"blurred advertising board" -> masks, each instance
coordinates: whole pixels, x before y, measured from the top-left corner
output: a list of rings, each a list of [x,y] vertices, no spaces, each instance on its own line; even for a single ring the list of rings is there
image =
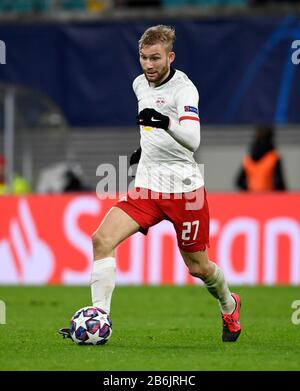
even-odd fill
[[[101,200],[91,194],[71,195],[34,195],[26,197],[0,197],[0,284],[88,284],[90,279],[92,256],[91,234],[96,230],[102,218],[116,202],[110,199]],[[243,285],[255,285],[300,284],[300,193],[285,193],[254,195],[235,193],[214,193],[208,195],[211,218],[210,227],[211,239],[209,251],[209,257],[221,266],[230,284]],[[117,250],[116,254],[118,267],[117,276],[117,284],[150,284],[196,284],[200,282],[189,275],[177,248],[177,242],[172,225],[165,221],[150,229],[147,236],[137,233],[122,244]]]

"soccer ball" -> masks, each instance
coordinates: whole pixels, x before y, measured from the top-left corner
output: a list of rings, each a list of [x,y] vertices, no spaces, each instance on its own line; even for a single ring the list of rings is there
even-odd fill
[[[112,322],[108,314],[103,310],[99,308],[91,306],[80,308],[71,319],[70,323],[71,337],[73,341],[77,344],[82,345],[98,345],[105,344],[112,335]]]

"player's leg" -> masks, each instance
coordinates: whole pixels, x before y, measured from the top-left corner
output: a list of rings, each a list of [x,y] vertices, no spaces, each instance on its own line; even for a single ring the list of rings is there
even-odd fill
[[[206,248],[209,246],[209,210],[204,187],[190,193],[183,193],[181,198],[166,201],[162,206],[164,211],[167,215],[174,225],[177,235],[178,245],[184,260],[189,270],[190,274],[201,279],[208,290],[219,302],[221,309],[223,321],[226,320],[226,327],[223,327],[223,340],[230,341],[236,340],[240,332],[238,314],[240,306],[240,298],[235,294],[231,294],[221,269],[213,262],[208,259]],[[226,330],[229,323],[232,324],[228,334]]]
[[[138,188],[131,191],[117,202],[116,206],[109,211],[92,237],[94,258],[91,282],[91,289],[93,305],[101,308],[109,313],[112,294],[115,286],[116,268],[116,264],[114,256],[114,250],[122,241],[138,231],[146,233],[148,228],[160,222],[164,217],[159,207],[149,197],[137,197],[141,190]],[[65,337],[70,337],[70,332],[69,328],[59,329],[59,333]]]
[[[139,230],[140,226],[134,219],[121,209],[117,207],[113,207],[107,214],[92,237],[94,259],[91,280],[91,292],[93,305],[96,307],[100,307],[108,313],[110,312],[111,298],[115,286],[116,272],[116,263],[114,253],[115,248],[124,240]]]
[[[207,255],[207,251],[185,252],[187,251],[180,250],[182,256],[189,270],[189,273],[193,276],[201,279],[204,283],[207,289],[214,297],[218,299],[222,313],[232,313],[235,308],[235,301],[231,294],[228,286],[225,280],[224,275],[221,269],[213,262],[209,260]]]
[[[114,251],[118,244],[139,230],[140,226],[137,222],[121,209],[117,207],[113,207],[107,214],[92,237],[94,260],[92,268],[91,285],[91,291],[93,306],[98,307],[104,310],[108,313],[110,312],[111,297],[115,286],[116,272],[116,263],[114,255]],[[70,328],[63,328],[59,330],[59,334],[70,339]]]
[[[223,322],[223,329],[222,340],[225,342],[235,342],[239,336],[241,329],[239,318],[240,304],[240,298],[236,293],[231,293],[224,276],[223,272],[219,266],[209,260],[207,255],[207,251],[185,252],[187,251],[180,250],[183,258],[189,270],[189,273],[195,277],[199,278],[204,282],[205,286],[209,292],[211,294],[218,300],[221,310]]]

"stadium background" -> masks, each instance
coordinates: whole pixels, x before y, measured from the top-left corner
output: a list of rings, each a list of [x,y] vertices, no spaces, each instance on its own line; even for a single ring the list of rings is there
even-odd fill
[[[110,163],[119,171],[119,156],[128,157],[139,144],[138,128],[135,124],[136,102],[131,86],[133,80],[140,72],[138,60],[137,41],[147,26],[160,23],[173,25],[177,31],[175,67],[187,73],[199,89],[202,132],[201,144],[195,159],[204,166],[206,187],[208,191],[211,210],[211,258],[221,265],[231,285],[300,285],[300,160],[299,105],[300,66],[292,63],[292,42],[300,38],[300,14],[298,5],[274,3],[262,6],[258,2],[232,1],[162,1],[160,5],[127,4],[123,1],[60,1],[8,1],[0,0],[0,38],[6,45],[6,63],[0,66],[0,153],[5,154],[11,170],[21,173],[31,185],[35,194],[19,197],[8,195],[0,198],[0,283],[4,289],[6,285],[89,284],[92,251],[90,236],[114,201],[95,197],[95,188],[100,179],[95,173],[99,164]],[[169,223],[164,222],[150,230],[148,237],[137,234],[121,245],[117,253],[118,264],[117,283],[123,285],[198,284],[197,280],[189,276],[177,251],[175,236]],[[276,126],[276,143],[283,159],[288,188],[287,192],[256,195],[236,192],[234,181],[242,159],[247,150],[255,128],[260,122]],[[90,190],[79,194],[60,194],[54,191],[39,190],[39,180],[42,170],[58,162],[79,165]],[[126,180],[121,175],[116,189],[122,193],[126,190]],[[9,136],[14,128],[14,137]]]

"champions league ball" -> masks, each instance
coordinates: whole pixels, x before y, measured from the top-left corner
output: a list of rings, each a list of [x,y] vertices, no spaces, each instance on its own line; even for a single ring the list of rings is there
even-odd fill
[[[108,314],[103,310],[99,308],[90,306],[88,307],[84,307],[78,310],[73,316],[70,322],[70,334],[72,339],[76,344],[83,345],[101,345],[106,343],[112,334],[112,322]]]

